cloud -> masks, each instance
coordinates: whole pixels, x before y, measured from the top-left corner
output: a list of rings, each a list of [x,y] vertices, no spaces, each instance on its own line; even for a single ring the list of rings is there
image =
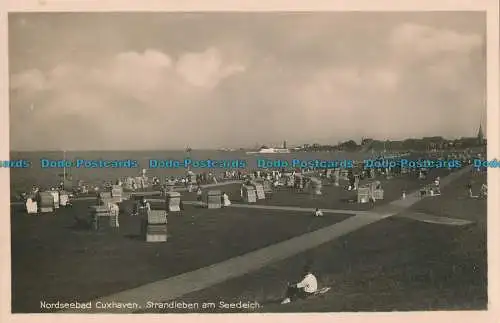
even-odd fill
[[[424,59],[432,57],[445,53],[469,53],[482,45],[482,39],[480,35],[469,33],[459,33],[455,31],[446,29],[434,28],[427,26],[409,23],[406,23],[394,29],[390,36],[390,45],[396,54],[410,58]]]
[[[179,75],[190,84],[197,87],[204,87],[213,88],[223,79],[237,73],[245,71],[245,66],[235,64],[231,65],[223,66],[222,58],[219,51],[214,48],[210,48],[201,53],[187,53],[180,58],[176,66],[176,70]]]
[[[30,70],[12,76],[11,87],[21,99],[13,99],[18,107],[11,115],[11,124],[22,121],[25,125],[22,138],[31,138],[32,142],[21,141],[20,146],[34,145],[36,136],[28,136],[26,132],[35,134],[41,132],[39,128],[51,128],[51,125],[59,125],[52,129],[55,133],[75,123],[71,132],[81,132],[83,146],[91,147],[97,143],[86,139],[90,132],[101,134],[105,139],[101,142],[122,145],[129,143],[138,148],[145,143],[156,145],[165,142],[166,137],[180,137],[186,124],[195,124],[200,117],[198,108],[202,100],[218,85],[230,76],[244,72],[244,66],[223,62],[219,51],[215,47],[199,53],[185,53],[176,60],[164,53],[150,49],[142,53],[126,52],[116,55],[104,66],[87,67],[69,64],[61,64],[46,73],[36,70]],[[65,146],[79,144],[79,142],[66,140],[62,134],[58,139],[56,135],[49,136],[54,145]],[[35,103],[36,113],[28,113],[31,102]],[[17,132],[13,126],[14,138]],[[85,121],[74,122],[77,119]]]
[[[270,47],[261,48],[240,38],[236,40],[238,50],[227,50],[231,44],[216,44],[197,50],[171,52],[153,48],[140,52],[128,51],[119,53],[99,63],[85,64],[74,61],[62,62],[47,71],[31,69],[11,75],[12,104],[11,119],[13,149],[35,149],[40,146],[48,148],[100,149],[159,148],[206,147],[287,141],[299,143],[324,140],[334,142],[354,136],[391,137],[435,134],[445,130],[444,135],[462,135],[482,108],[484,58],[481,49],[483,45],[481,35],[409,23],[395,26],[373,43],[370,38],[365,38],[366,59],[356,50],[359,63],[333,59],[316,63],[312,58],[304,57],[302,66],[296,57],[287,61],[286,50],[292,55],[301,48],[293,42],[293,33],[285,35],[279,53],[273,52]],[[301,33],[301,39],[310,47],[321,41],[321,48],[327,48],[320,33],[328,33],[324,27]],[[33,102],[36,106],[33,112],[28,108]],[[450,121],[450,110],[455,116]]]
[[[36,69],[31,69],[15,75],[11,78],[10,83],[10,88],[13,90],[19,90],[31,92],[35,91],[35,92],[44,90],[47,85],[47,81],[44,74],[40,71]]]
[[[316,133],[319,138],[328,138],[334,124],[339,137],[348,138],[354,133],[364,136],[384,138],[397,138],[402,132],[406,136],[421,136],[437,134],[452,136],[463,136],[465,131],[476,128],[483,108],[484,68],[481,55],[482,38],[477,35],[413,24],[403,24],[392,29],[387,39],[388,46],[385,59],[381,59],[377,64],[359,66],[342,66],[321,70],[314,74],[305,82],[306,86],[296,95],[306,109],[305,118],[310,126],[316,125]],[[469,124],[473,120],[474,128]]]

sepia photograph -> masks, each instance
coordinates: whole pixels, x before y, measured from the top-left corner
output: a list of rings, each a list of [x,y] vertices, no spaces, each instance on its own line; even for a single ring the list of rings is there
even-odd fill
[[[500,167],[500,163],[487,153],[487,16],[485,11],[343,11],[201,12],[9,12],[8,19],[10,158],[1,166],[10,170],[11,313],[201,313],[320,313],[419,311],[484,311],[488,309],[487,208],[487,170]]]

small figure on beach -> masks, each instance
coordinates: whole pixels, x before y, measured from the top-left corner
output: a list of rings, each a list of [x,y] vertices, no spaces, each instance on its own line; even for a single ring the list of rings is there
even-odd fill
[[[352,169],[349,169],[347,175],[347,176],[349,183],[347,190],[350,191],[354,189],[355,179]]]
[[[202,200],[202,190],[200,186],[198,186],[196,194],[197,194],[197,201],[201,202]]]
[[[36,200],[35,202],[31,197],[26,199],[28,200],[25,202],[26,206],[26,210],[28,214],[37,214],[38,212],[38,208]]]
[[[231,205],[231,201],[229,199],[228,195],[224,192],[223,191],[222,198],[222,205],[223,207],[227,207]]]
[[[147,198],[143,197],[140,203],[140,207],[145,208],[149,210],[150,210],[150,203],[145,199]]]
[[[472,188],[472,184],[470,181],[466,186],[467,191],[468,195],[469,198],[473,198]]]
[[[277,179],[275,179],[273,183],[273,187],[276,188],[278,188],[279,184],[279,180]]]
[[[440,178],[438,175],[434,181],[434,183],[437,193],[440,194]]]
[[[151,209],[150,204],[146,199],[145,197],[142,197],[142,199],[134,205],[133,213],[130,215],[135,216],[139,215],[140,211],[143,210],[147,212],[149,212]]]
[[[479,196],[481,198],[487,198],[487,186],[486,184],[482,184]]]

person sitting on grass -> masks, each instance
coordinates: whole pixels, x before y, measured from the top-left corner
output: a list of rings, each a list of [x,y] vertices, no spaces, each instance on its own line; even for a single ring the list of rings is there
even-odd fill
[[[228,196],[224,191],[221,196],[221,200],[222,204],[223,207],[227,207],[231,205],[231,201],[230,201]]]
[[[302,280],[298,283],[294,284],[289,284],[287,290],[285,298],[280,304],[285,304],[289,303],[298,299],[304,299],[312,295],[314,295],[318,288],[318,283],[316,277],[313,275],[308,265],[304,269],[304,276]]]
[[[323,216],[323,212],[318,208],[316,208],[314,214],[315,217],[321,217]]]

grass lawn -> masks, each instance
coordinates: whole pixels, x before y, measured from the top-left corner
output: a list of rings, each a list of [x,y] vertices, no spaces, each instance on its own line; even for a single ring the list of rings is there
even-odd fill
[[[476,222],[480,225],[486,225],[487,201],[483,199],[472,199],[468,198],[468,193],[465,186],[470,182],[472,185],[473,195],[477,195],[483,183],[486,183],[486,174],[477,175],[472,173],[468,173],[458,179],[451,185],[442,190],[442,195],[438,197],[427,198],[412,207],[412,210],[431,214],[437,216],[444,216],[452,218],[457,218]]]
[[[59,209],[56,216],[47,214],[37,217],[24,214],[17,206],[13,206],[11,218],[12,266],[12,312],[39,312],[40,300],[50,301],[89,300],[190,271],[240,255],[346,219],[349,216],[337,215],[314,218],[303,213],[229,208],[208,210],[187,206],[182,215],[170,214],[168,228],[170,235],[168,243],[147,243],[138,239],[140,224],[139,219],[125,215],[120,216],[120,232],[96,232],[74,228],[74,214],[85,212],[92,201],[77,201],[72,209]]]
[[[348,183],[342,180],[339,188],[325,182],[322,191],[323,195],[312,197],[309,192],[296,192],[292,189],[282,187],[276,191],[267,200],[258,200],[256,204],[261,205],[286,206],[310,208],[352,210],[370,210],[370,204],[347,203],[348,199],[357,199],[357,193],[352,191],[350,192],[343,188]],[[445,169],[436,169],[431,171],[427,180],[423,181],[414,178],[410,179],[405,175],[388,180],[384,179],[380,179],[384,189],[384,200],[377,201],[377,205],[382,205],[394,200],[400,198],[403,190],[407,192],[416,190],[425,184],[430,183],[438,176],[444,177],[450,172]],[[240,189],[241,185],[235,184],[226,186],[220,189],[228,194],[231,200],[236,203],[242,203],[240,196]],[[184,200],[195,200],[195,193],[182,193]]]
[[[363,228],[339,239],[321,246],[312,251],[277,263],[266,268],[186,296],[177,301],[194,302],[219,302],[257,301],[261,305],[260,312],[327,312],[441,310],[477,310],[486,309],[487,299],[486,209],[486,201],[462,199],[469,174],[447,187],[440,198],[427,198],[415,205],[412,209],[476,221],[472,226],[457,227],[423,223],[396,217],[387,219]],[[303,264],[313,261],[313,268],[320,281],[320,287],[327,285],[333,287],[330,292],[322,296],[286,305],[275,304],[282,298],[287,281],[298,280]],[[485,178],[475,177],[475,185],[479,185]]]

